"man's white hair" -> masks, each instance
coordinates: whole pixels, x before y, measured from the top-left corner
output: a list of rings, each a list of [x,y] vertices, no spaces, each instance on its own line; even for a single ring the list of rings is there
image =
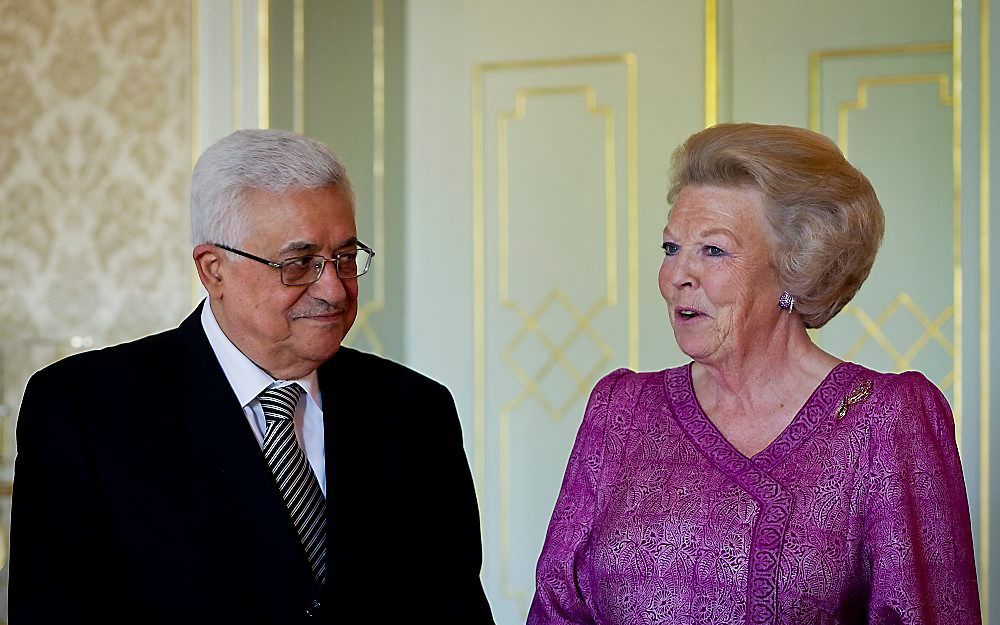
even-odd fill
[[[353,210],[354,198],[345,169],[328,146],[316,140],[291,132],[269,129],[248,129],[234,132],[213,144],[198,159],[192,175],[191,198],[191,239],[193,244],[216,243],[238,246],[246,234],[248,220],[244,205],[247,193],[257,189],[277,193],[294,190],[336,186],[348,194]]]

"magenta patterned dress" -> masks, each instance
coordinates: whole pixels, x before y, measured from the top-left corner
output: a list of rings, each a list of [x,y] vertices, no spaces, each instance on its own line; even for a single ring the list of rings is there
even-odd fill
[[[614,372],[600,381],[592,393],[553,514],[537,570],[537,589],[528,620],[529,625],[560,624],[631,625],[662,624],[978,624],[980,616],[969,512],[950,410],[942,394],[920,373],[880,374],[850,362],[835,367],[781,434],[766,449],[749,459],[737,451],[705,416],[693,392],[690,365],[655,373]]]

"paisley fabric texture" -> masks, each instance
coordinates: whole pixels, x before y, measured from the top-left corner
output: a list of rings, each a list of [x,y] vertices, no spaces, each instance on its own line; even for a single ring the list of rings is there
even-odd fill
[[[604,625],[757,623],[810,624],[976,624],[980,617],[969,513],[950,409],[941,393],[921,373],[880,374],[850,362],[834,368],[782,433],[768,447],[750,459],[739,453],[703,413],[693,390],[690,365],[648,374],[619,370],[602,379],[593,390],[571,457],[538,565],[536,593],[527,623]]]

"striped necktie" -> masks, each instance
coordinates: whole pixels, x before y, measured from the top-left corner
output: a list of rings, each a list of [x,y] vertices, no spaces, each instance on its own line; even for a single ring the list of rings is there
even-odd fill
[[[296,405],[304,390],[296,383],[284,387],[268,389],[258,396],[266,421],[266,432],[264,436],[263,451],[288,510],[292,523],[298,534],[316,581],[320,586],[324,585],[326,574],[326,501],[315,475],[296,439],[294,430],[293,417]]]

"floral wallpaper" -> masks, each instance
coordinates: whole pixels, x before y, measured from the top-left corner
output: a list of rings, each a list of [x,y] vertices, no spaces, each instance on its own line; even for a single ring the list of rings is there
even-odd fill
[[[14,420],[25,382],[34,370],[72,351],[124,341],[175,325],[190,310],[192,269],[189,257],[187,196],[191,163],[191,4],[182,0],[0,0],[0,498],[3,575],[6,561],[7,494],[12,473]]]

